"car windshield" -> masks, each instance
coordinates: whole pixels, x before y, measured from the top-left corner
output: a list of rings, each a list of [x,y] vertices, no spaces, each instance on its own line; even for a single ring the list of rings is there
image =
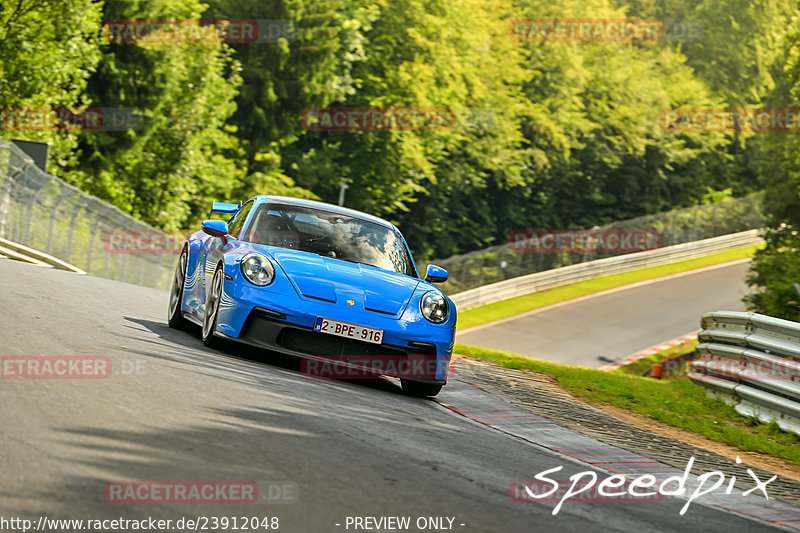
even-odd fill
[[[331,258],[374,266],[383,269],[417,277],[410,255],[401,236],[391,228],[356,217],[306,207],[277,204],[264,204],[258,208],[242,239],[249,242],[309,252]]]

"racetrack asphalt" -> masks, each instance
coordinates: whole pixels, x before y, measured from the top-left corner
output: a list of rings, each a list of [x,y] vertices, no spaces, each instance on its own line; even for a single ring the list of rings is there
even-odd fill
[[[743,311],[742,297],[749,292],[744,280],[750,261],[741,261],[666,277],[566,302],[486,325],[475,327],[457,334],[456,342],[500,350],[560,363],[592,367],[598,367],[617,361],[640,351],[699,329],[701,316],[708,312],[720,310]]]
[[[698,504],[682,517],[677,514],[685,502],[670,496],[656,503],[567,503],[555,517],[552,505],[511,502],[508,484],[560,465],[562,479],[592,467],[510,434],[477,423],[456,413],[461,401],[480,406],[484,393],[465,385],[455,392],[442,391],[439,402],[405,397],[394,380],[347,382],[305,378],[296,359],[231,347],[218,351],[204,347],[198,333],[171,330],[165,322],[168,293],[123,283],[0,259],[0,356],[108,356],[113,372],[106,379],[4,379],[0,379],[0,517],[82,519],[277,516],[285,532],[333,532],[356,531],[345,526],[347,517],[396,516],[454,518],[452,530],[468,532],[588,531],[753,532],[772,530],[773,526]],[[180,504],[108,504],[103,495],[108,481],[245,480],[288,483],[296,487],[299,498],[295,503],[238,505]]]

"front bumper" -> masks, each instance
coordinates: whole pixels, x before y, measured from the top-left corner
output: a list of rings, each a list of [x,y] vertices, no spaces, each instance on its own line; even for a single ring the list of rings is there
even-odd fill
[[[224,294],[218,320],[218,333],[233,340],[269,350],[303,358],[303,371],[331,369],[330,363],[370,370],[369,375],[382,375],[428,383],[445,384],[453,347],[454,332],[452,328],[432,326],[423,328],[391,316],[383,316],[326,302],[310,301],[291,294],[280,294],[275,291],[259,290],[226,280],[223,287]],[[312,325],[319,316],[384,330],[384,343],[379,345],[316,332]],[[355,377],[352,372],[339,377]],[[315,366],[310,361],[324,364]]]
[[[383,375],[429,383],[446,384],[446,378],[437,379],[438,361],[435,345],[429,343],[403,347],[373,344],[317,332],[312,329],[293,325],[273,316],[271,312],[262,308],[253,308],[237,340],[244,343],[273,351],[305,358],[301,370],[310,377],[326,378],[347,377],[356,378]]]

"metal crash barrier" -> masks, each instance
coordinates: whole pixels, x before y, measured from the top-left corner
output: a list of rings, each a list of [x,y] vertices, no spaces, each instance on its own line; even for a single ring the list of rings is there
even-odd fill
[[[150,287],[168,289],[173,277],[177,256],[184,237],[163,232],[123,212],[116,207],[84,192],[37,167],[25,153],[12,143],[4,143],[0,139],[0,240],[3,255],[8,255],[7,248],[38,259],[57,267]]]
[[[707,388],[709,392],[735,405],[735,409],[743,416],[754,417],[765,423],[775,421],[781,429],[800,435],[800,323],[753,313],[720,311],[706,314],[702,319],[702,330],[698,336],[700,343],[697,347],[698,359],[691,363],[692,369],[688,378]]]
[[[577,282],[598,277],[616,274],[693,259],[721,252],[764,243],[759,230],[749,230],[742,232],[674,245],[658,249],[621,255],[589,261],[526,275],[479,287],[455,294],[450,296],[460,311]]]

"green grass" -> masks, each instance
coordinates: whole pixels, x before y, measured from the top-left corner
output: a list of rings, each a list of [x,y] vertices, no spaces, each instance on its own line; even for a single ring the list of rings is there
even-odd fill
[[[695,340],[688,341],[666,349],[613,370],[615,372],[635,375],[640,376],[647,370],[652,368],[653,364],[657,363],[691,353],[697,345],[699,341]],[[667,375],[667,370],[665,369],[664,379],[674,377]]]
[[[605,403],[749,452],[760,452],[781,458],[792,464],[800,464],[800,437],[780,430],[776,424],[759,424],[738,414],[731,405],[707,395],[703,388],[686,379],[666,380],[656,380],[626,374],[558,364],[534,359],[511,353],[471,346],[456,344],[455,353],[494,362],[500,366],[513,369],[525,369],[554,376],[562,387],[589,404]]]
[[[759,245],[754,245],[666,265],[647,268],[625,273],[599,277],[543,291],[508,299],[459,312],[457,329],[462,330],[516,315],[545,306],[625,285],[709,266],[728,262],[753,256]]]

